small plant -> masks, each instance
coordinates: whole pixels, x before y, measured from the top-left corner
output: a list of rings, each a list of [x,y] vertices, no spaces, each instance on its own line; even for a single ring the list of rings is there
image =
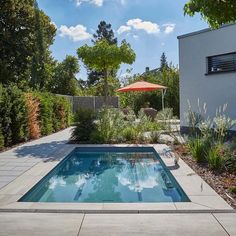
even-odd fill
[[[150,134],[149,142],[154,144],[155,143],[159,143],[160,141],[160,132],[151,131]]]
[[[206,161],[206,153],[209,147],[209,145],[204,139],[197,137],[199,138],[193,139],[191,139],[188,144],[188,147],[193,157],[198,163],[202,163]]]
[[[224,158],[221,151],[222,150],[221,148],[223,147],[219,146],[214,146],[210,148],[208,154],[207,158],[209,166],[211,169],[220,171],[220,169],[221,171],[224,165]]]
[[[71,138],[72,140],[80,142],[86,142],[90,141],[91,135],[94,132],[95,128],[95,124],[94,122],[95,118],[95,114],[93,110],[87,109],[79,109],[76,113],[77,124],[72,133]]]
[[[231,193],[236,194],[236,186],[232,186],[231,188],[230,186],[230,192],[233,192]]]
[[[138,135],[137,131],[133,128],[132,127],[128,127],[126,128],[122,131],[122,135],[125,141],[133,141],[138,139]]]

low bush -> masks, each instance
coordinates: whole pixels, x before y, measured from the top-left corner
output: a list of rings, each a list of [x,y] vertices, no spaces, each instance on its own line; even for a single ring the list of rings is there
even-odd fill
[[[132,112],[130,115],[126,114],[119,110],[114,108],[103,108],[98,114],[96,118],[96,124],[91,125],[93,128],[91,132],[89,130],[89,134],[84,141],[92,143],[112,143],[133,142],[137,143],[138,142],[142,143],[146,142],[146,137],[145,139],[144,133],[148,131],[156,131],[160,130],[160,126],[157,122],[152,122],[145,114],[141,113],[139,115],[139,121],[137,122],[135,121]],[[80,130],[79,125],[80,127],[80,121],[74,130],[73,134],[71,138],[73,140],[82,141],[78,136],[85,132],[88,132],[87,129]],[[78,114],[75,116],[75,120],[79,121]],[[89,123],[91,123],[90,118],[89,119]]]
[[[80,109],[76,112],[75,117],[77,124],[72,133],[71,139],[75,141],[82,142],[86,142],[90,141],[92,133],[95,131],[95,122],[94,124],[95,118],[95,114],[93,110],[89,109]]]
[[[155,144],[156,143],[160,143],[160,132],[155,131],[151,131],[150,134],[149,140],[147,140],[151,143]]]
[[[199,163],[207,162],[206,161],[206,155],[208,151],[209,147],[209,143],[205,140],[201,138],[197,138],[195,139],[190,139],[190,141],[188,143],[188,147],[194,159]]]
[[[210,168],[214,170],[218,170],[218,171],[222,170],[222,169],[224,165],[224,159],[222,155],[221,154],[221,148],[223,147],[219,146],[215,146],[210,148],[207,156],[208,163]]]

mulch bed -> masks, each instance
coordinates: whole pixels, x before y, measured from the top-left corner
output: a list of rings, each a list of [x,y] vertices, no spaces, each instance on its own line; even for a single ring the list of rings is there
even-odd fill
[[[184,146],[178,145],[173,147],[175,151],[181,158],[184,162],[185,162],[200,176],[229,204],[235,209],[236,209],[236,194],[231,192],[230,188],[234,186],[236,187],[236,175],[226,172],[221,172],[221,173],[213,171],[209,169],[207,164],[198,164],[190,155]]]

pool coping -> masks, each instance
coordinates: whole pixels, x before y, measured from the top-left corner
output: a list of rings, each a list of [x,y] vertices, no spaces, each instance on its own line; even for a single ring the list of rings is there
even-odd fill
[[[32,212],[61,212],[70,213],[74,212],[83,213],[162,213],[166,212],[171,213],[192,212],[192,211],[201,213],[204,212],[236,212],[199,176],[180,158],[176,166],[174,159],[177,158],[167,145],[163,144],[150,144],[146,145],[132,144],[127,144],[111,145],[107,144],[99,145],[89,145],[65,144],[62,148],[54,153],[52,158],[40,162],[34,166],[7,185],[0,190],[0,212],[17,212],[21,211]],[[189,198],[191,202],[150,203],[45,203],[23,202],[18,202],[18,200],[46,175],[76,147],[153,147],[159,155],[172,174]]]

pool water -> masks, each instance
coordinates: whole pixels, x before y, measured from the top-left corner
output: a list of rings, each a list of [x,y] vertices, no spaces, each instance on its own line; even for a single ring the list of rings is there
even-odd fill
[[[25,202],[93,202],[97,203],[112,202],[176,202],[190,201],[160,158],[153,148],[76,148],[46,176],[37,184],[24,196],[19,200]]]

